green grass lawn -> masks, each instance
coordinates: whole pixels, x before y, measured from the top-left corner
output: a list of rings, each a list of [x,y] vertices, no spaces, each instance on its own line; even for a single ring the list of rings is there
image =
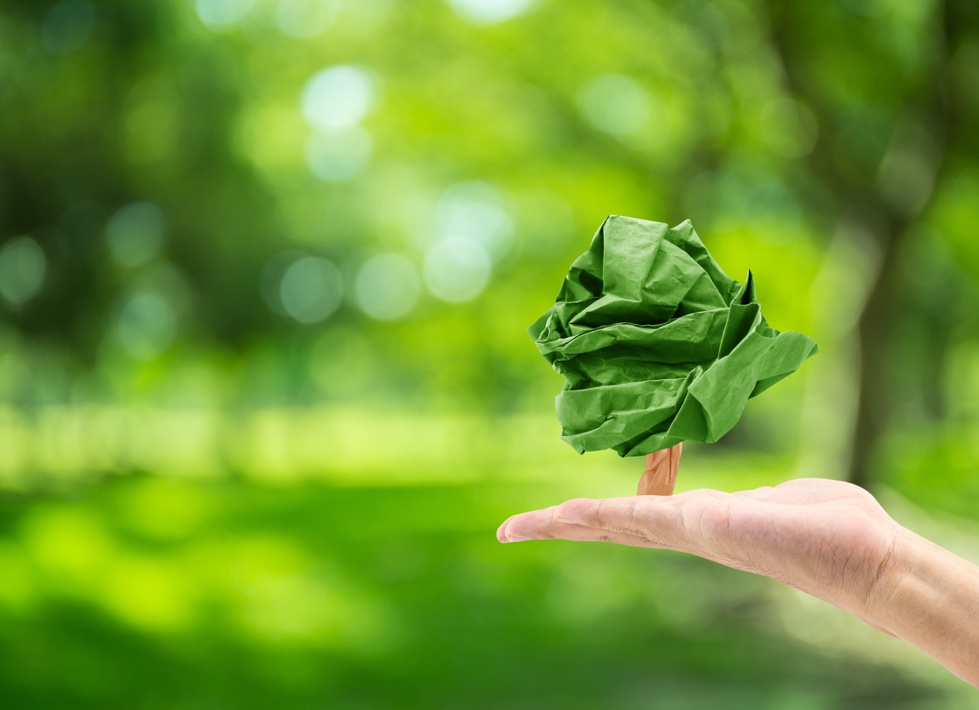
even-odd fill
[[[310,483],[275,488],[236,478],[194,483],[150,476],[117,477],[70,494],[6,495],[0,514],[0,682],[4,708],[593,708],[607,710],[642,708],[951,708],[942,687],[861,655],[825,650],[786,635],[772,605],[771,582],[675,553],[562,542],[498,545],[493,531],[509,513],[562,500],[582,486],[576,480],[481,480],[454,485],[417,484],[401,487]],[[610,489],[627,480],[612,478],[602,485]],[[698,483],[695,464],[686,480]]]

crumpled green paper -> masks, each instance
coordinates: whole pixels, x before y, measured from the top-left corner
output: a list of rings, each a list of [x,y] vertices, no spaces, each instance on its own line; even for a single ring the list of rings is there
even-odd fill
[[[671,229],[666,224],[610,215],[600,227],[587,251],[574,261],[553,306],[528,330],[543,355],[567,381],[556,402],[563,438],[580,453],[611,448],[623,456],[641,456],[686,441],[714,443],[736,424],[749,398],[755,396],[798,369],[806,359],[817,352],[816,342],[799,332],[776,332],[763,319],[750,270],[743,286],[725,275],[702,243],[688,220]]]

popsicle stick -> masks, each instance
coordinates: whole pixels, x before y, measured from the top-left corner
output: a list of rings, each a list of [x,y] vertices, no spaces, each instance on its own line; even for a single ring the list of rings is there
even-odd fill
[[[682,442],[670,448],[654,452],[646,456],[646,469],[639,482],[637,495],[661,495],[668,496],[673,494],[682,450]]]

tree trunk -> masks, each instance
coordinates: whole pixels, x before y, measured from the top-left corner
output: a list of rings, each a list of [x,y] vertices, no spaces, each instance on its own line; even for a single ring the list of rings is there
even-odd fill
[[[816,149],[806,158],[811,172],[835,195],[839,215],[856,214],[876,215],[871,226],[880,254],[879,269],[856,327],[860,351],[858,362],[858,401],[848,474],[849,480],[865,488],[872,483],[873,459],[880,439],[885,432],[892,403],[890,395],[893,383],[888,381],[887,364],[891,335],[902,313],[905,290],[898,267],[907,232],[927,199],[927,193],[918,204],[895,198],[878,184],[857,185],[840,170],[833,154],[835,136],[829,131],[835,120],[834,111],[821,106],[817,98],[806,93],[803,71],[810,59],[793,31],[792,4],[769,3],[774,45],[779,52],[793,92],[817,112],[821,133]],[[935,72],[916,93],[912,88],[905,100],[905,116],[895,116],[899,121],[918,116],[918,136],[927,140],[948,135],[951,120],[943,93],[945,64],[936,62]],[[958,31],[948,14],[949,8],[944,7],[944,42],[947,49]],[[935,140],[930,157],[932,175],[936,175],[943,156]],[[903,146],[895,142],[890,149],[913,149],[913,145]],[[901,140],[895,128],[895,140]]]

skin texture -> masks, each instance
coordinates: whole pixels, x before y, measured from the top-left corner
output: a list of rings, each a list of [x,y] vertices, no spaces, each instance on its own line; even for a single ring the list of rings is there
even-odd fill
[[[700,556],[733,568],[770,577],[847,610],[874,627],[917,645],[966,681],[979,687],[979,568],[899,526],[866,490],[845,482],[819,479],[799,479],[774,487],[731,493],[702,489],[673,496],[648,495],[603,500],[577,499],[546,509],[514,515],[501,525],[496,536],[502,542],[548,539],[612,542],[635,546],[672,549]]]

